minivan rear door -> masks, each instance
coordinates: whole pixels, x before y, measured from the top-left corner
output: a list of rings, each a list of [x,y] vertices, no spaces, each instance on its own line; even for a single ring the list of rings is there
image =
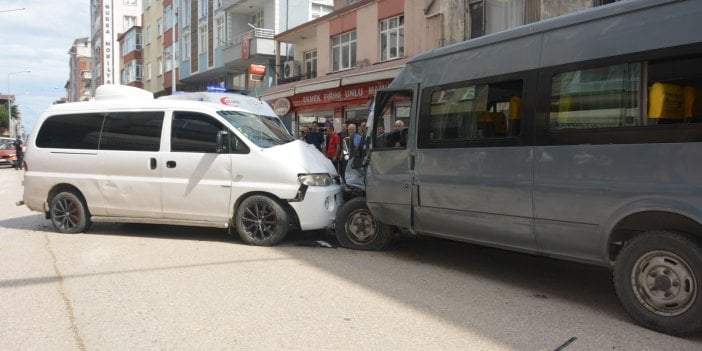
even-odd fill
[[[160,144],[164,113],[159,111],[135,111],[131,112],[112,112],[105,115],[98,151],[98,181],[108,216],[140,218],[160,218],[162,214],[161,197],[161,169],[157,166],[160,162]]]

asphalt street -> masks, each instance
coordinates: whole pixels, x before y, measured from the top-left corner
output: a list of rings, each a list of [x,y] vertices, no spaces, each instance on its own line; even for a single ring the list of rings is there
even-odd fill
[[[87,233],[71,235],[56,233],[43,215],[15,205],[22,195],[22,172],[3,167],[0,178],[0,350],[571,350],[702,350],[702,334],[686,338],[671,337],[636,326],[619,305],[607,269],[429,238],[402,238],[386,252],[363,252],[338,248],[333,238],[324,232],[294,233],[276,247],[249,247],[220,229],[154,225],[96,223]],[[329,243],[333,248],[319,247],[318,239]]]

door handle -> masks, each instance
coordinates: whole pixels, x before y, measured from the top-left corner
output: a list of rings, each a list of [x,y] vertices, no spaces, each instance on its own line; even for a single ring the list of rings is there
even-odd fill
[[[169,168],[175,168],[176,166],[176,162],[174,161],[167,161],[166,163],[166,167]]]
[[[150,164],[149,166],[151,170],[152,170],[156,169],[157,165],[157,160],[155,158],[151,158],[150,160]]]

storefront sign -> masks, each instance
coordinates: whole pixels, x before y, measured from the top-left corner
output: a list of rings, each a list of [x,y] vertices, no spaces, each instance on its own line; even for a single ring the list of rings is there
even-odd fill
[[[349,101],[369,99],[373,97],[378,90],[387,87],[391,80],[384,80],[370,83],[352,85],[344,87],[296,95],[292,97],[292,103],[295,108],[306,107],[313,105],[319,105]]]
[[[290,111],[291,107],[291,103],[289,99],[287,98],[281,98],[276,100],[275,100],[272,105],[273,108],[276,114],[280,117],[284,116],[285,115]]]
[[[250,75],[261,75],[261,76],[265,75],[266,71],[266,66],[264,65],[251,64],[248,70]]]

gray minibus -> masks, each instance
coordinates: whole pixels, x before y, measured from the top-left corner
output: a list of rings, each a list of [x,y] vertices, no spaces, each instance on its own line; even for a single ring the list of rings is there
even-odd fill
[[[377,93],[369,131],[382,127],[393,131],[378,137],[369,133],[357,163],[365,177],[362,188],[337,211],[336,236],[345,248],[376,250],[387,247],[397,230],[611,267],[617,295],[626,311],[642,326],[674,335],[685,335],[702,330],[702,5],[701,1],[644,0],[617,2],[462,42],[413,57],[386,90]],[[393,130],[395,120],[403,120],[406,129]]]

